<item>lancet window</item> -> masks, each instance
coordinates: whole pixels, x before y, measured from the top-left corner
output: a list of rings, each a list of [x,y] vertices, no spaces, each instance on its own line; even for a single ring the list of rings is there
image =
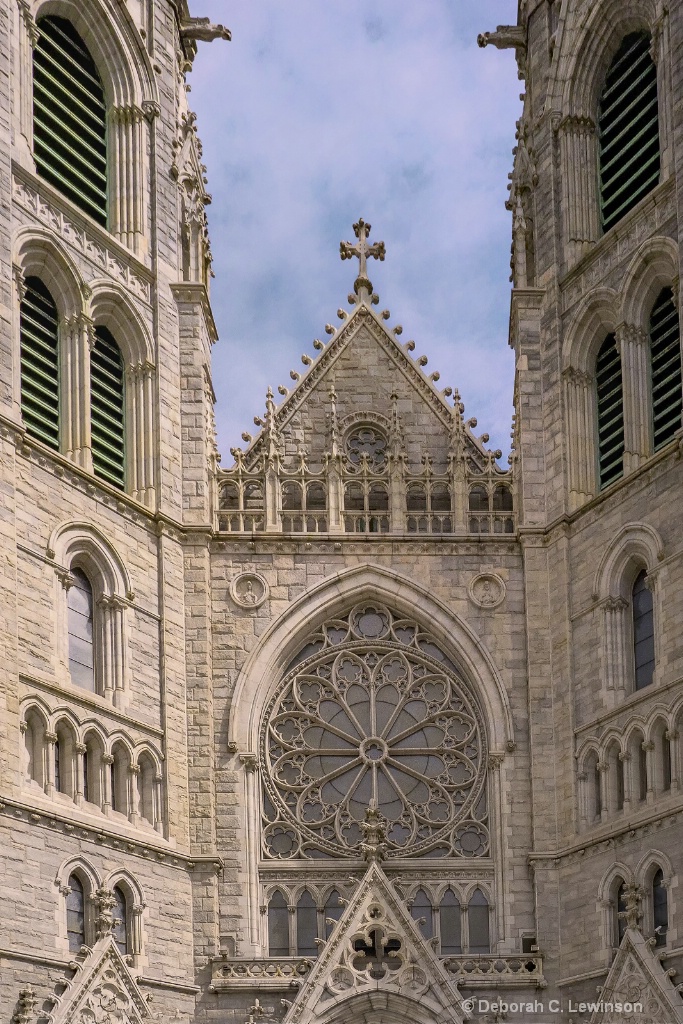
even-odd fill
[[[106,227],[108,199],[107,172],[107,112],[103,85],[96,65],[83,40],[70,22],[62,17],[48,16],[38,20],[38,41],[34,51],[34,154],[39,174],[97,222]]]
[[[21,402],[22,418],[28,434],[58,452],[60,444],[59,332],[57,307],[50,292],[39,278],[29,276],[24,283],[24,293],[20,308],[21,386]]]
[[[79,952],[82,946],[86,945],[86,894],[84,886],[78,875],[72,874],[68,880],[68,891],[66,897],[66,917],[68,944],[69,952]]]
[[[263,762],[263,858],[272,859],[359,858],[365,812],[374,801],[386,826],[387,858],[482,857],[489,853],[486,787],[486,737],[479,706],[471,688],[434,639],[417,624],[380,605],[357,605],[348,615],[330,621],[312,635],[291,664],[268,710],[260,739]]]
[[[653,596],[649,586],[646,571],[642,570],[638,575],[632,588],[632,602],[633,652],[635,679],[635,690],[640,689],[651,684],[654,678],[655,658]]]
[[[652,310],[649,327],[653,445],[655,452],[669,442],[680,427],[683,404],[680,333],[678,311],[674,303],[671,289],[667,288],[661,292]]]
[[[660,180],[660,150],[658,112],[657,71],[651,53],[652,40],[648,33],[632,33],[624,39],[608,70],[600,97],[598,115],[600,210],[603,230],[607,231],[641,200]]]
[[[600,489],[604,488],[622,476],[625,444],[624,435],[624,409],[621,359],[617,349],[615,336],[611,333],[604,341],[598,353],[596,364],[597,416],[598,440],[598,462]]]

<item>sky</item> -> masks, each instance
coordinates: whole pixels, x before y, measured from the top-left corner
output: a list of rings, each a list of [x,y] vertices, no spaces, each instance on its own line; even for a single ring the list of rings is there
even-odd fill
[[[389,328],[402,324],[401,341],[415,339],[414,357],[428,356],[427,372],[440,371],[439,387],[458,387],[468,417],[477,416],[476,434],[490,433],[490,446],[509,452],[514,358],[507,344],[511,221],[505,205],[522,81],[518,81],[514,52],[477,48],[477,33],[516,21],[516,0],[226,0],[191,0],[192,12],[232,29],[232,42],[200,43],[190,80],[189,105],[197,113],[212,202],[208,209],[215,273],[210,296],[220,338],[212,353],[219,449],[224,467],[231,465],[230,447],[245,447],[241,432],[257,433],[252,419],[263,412],[266,387],[291,386],[290,370],[302,371],[301,354],[315,356],[314,338],[326,340],[325,323],[339,324],[337,308],[347,309],[358,261],[340,261],[339,241],[354,240],[352,224],[361,217],[372,225],[371,239],[386,242],[386,261],[370,263],[370,276],[380,299],[378,310],[390,309]]]

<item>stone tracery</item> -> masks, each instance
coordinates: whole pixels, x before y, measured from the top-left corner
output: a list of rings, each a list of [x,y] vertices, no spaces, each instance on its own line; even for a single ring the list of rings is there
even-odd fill
[[[277,859],[358,857],[363,836],[362,825],[368,806],[376,806],[386,826],[386,859],[411,857],[483,857],[489,852],[485,785],[486,741],[480,710],[467,684],[431,636],[415,622],[398,616],[384,606],[365,604],[354,607],[346,617],[330,620],[314,634],[293,661],[267,712],[261,738],[261,753],[264,766],[264,857]]]

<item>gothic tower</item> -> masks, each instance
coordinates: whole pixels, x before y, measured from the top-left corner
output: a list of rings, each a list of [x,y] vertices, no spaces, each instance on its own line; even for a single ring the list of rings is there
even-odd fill
[[[190,16],[186,0],[4,0],[0,6],[2,141],[2,301],[0,323],[0,446],[2,450],[2,558],[0,594],[2,676],[0,825],[3,862],[0,1015],[6,1021],[109,1019],[114,1004],[128,1022],[148,1018],[192,1020],[195,1003],[192,923],[213,892],[218,863],[208,828],[201,821],[201,781],[188,783],[188,770],[208,744],[186,721],[203,694],[203,673],[187,671],[186,652],[205,643],[207,620],[196,605],[186,614],[185,586],[203,564],[184,548],[185,537],[207,537],[214,454],[210,349],[215,336],[208,300],[210,260],[203,207],[208,198],[194,120],[187,107],[184,79],[201,38],[228,37],[226,30]]]
[[[527,638],[533,832],[528,861],[533,875],[539,946],[548,978],[575,1001],[644,996],[648,1018],[681,1020],[681,1003],[665,973],[680,971],[683,934],[677,895],[681,856],[681,714],[683,710],[683,651],[681,647],[681,373],[680,314],[681,53],[683,17],[680,3],[544,1],[520,3],[518,25],[480,36],[480,44],[514,48],[525,88],[508,203],[513,217],[513,283],[510,338],[516,357],[516,456],[519,542],[523,557]]]

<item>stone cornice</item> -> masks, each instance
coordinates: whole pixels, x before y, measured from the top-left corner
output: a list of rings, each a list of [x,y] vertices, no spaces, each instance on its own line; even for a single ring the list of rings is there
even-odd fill
[[[548,862],[556,864],[563,860],[582,857],[602,853],[607,849],[620,845],[628,839],[635,839],[673,825],[683,815],[683,807],[650,813],[636,820],[630,819],[622,823],[611,821],[607,825],[597,827],[593,835],[587,835],[570,844],[559,848],[555,851],[531,851],[527,856],[527,861],[532,868],[537,864]]]
[[[97,843],[104,848],[112,849],[131,856],[137,856],[173,867],[188,870],[207,867],[217,872],[223,871],[224,859],[217,854],[192,855],[186,852],[180,852],[162,841],[138,839],[140,833],[130,834],[113,830],[105,818],[100,826],[75,820],[76,809],[69,815],[58,809],[49,809],[5,796],[0,796],[0,813],[25,822],[33,828],[40,827],[59,832],[74,838]]]

